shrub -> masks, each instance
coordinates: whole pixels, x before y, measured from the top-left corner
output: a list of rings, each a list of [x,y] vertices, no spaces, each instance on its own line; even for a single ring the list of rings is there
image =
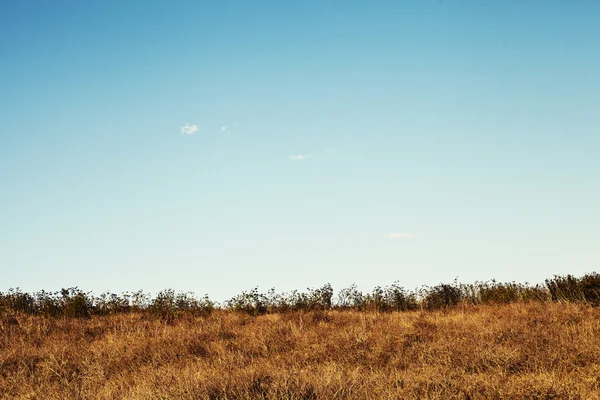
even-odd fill
[[[177,293],[172,289],[160,291],[157,295],[151,302],[148,311],[153,315],[167,322],[171,322],[184,312],[190,314],[198,316],[205,316],[211,313],[214,308],[214,303],[206,296],[200,300],[196,299],[192,293],[188,292],[181,292]]]
[[[338,294],[338,298],[337,307],[344,309],[352,308],[358,310],[365,310],[366,304],[365,297],[362,292],[358,290],[356,284],[352,284],[349,288],[345,288],[340,290]]]
[[[308,309],[313,310],[327,310],[332,307],[333,289],[330,284],[327,284],[317,289],[308,289]]]
[[[583,276],[579,281],[581,290],[583,293],[586,302],[587,302],[594,306],[600,306],[600,274],[596,273],[591,273]]]
[[[20,288],[11,288],[8,293],[0,293],[0,304],[2,308],[6,308],[15,311],[26,313],[33,313],[35,310],[35,300],[33,296],[28,293],[25,293],[20,290]]]
[[[552,278],[545,281],[551,297],[552,301],[586,302],[592,305],[596,306],[600,305],[600,274],[594,272],[585,275],[581,278],[577,278],[571,275],[561,276],[556,275]]]
[[[463,298],[461,289],[455,281],[453,284],[442,284],[432,287],[425,287],[423,290],[423,305],[428,310],[432,310],[443,309],[456,306]]]
[[[401,286],[396,282],[391,285],[385,288],[384,294],[385,302],[385,311],[405,311],[414,310],[418,308],[417,297],[415,293],[409,292]]]
[[[112,293],[104,293],[94,300],[94,306],[95,313],[102,315],[129,312],[131,308],[129,296],[127,293],[124,293],[121,298],[119,295]]]
[[[554,277],[545,281],[551,296],[552,301],[572,301],[570,302],[584,301],[585,297],[581,289],[577,278],[571,275],[563,276],[559,276],[555,275]]]
[[[59,298],[57,293],[47,292],[41,289],[36,295],[36,312],[46,316],[53,317],[57,317],[63,315],[62,305]]]
[[[268,298],[263,294],[258,292],[258,288],[254,288],[249,292],[243,292],[239,295],[235,296],[227,301],[226,302],[226,306],[231,309],[251,315],[259,315],[266,314],[268,310],[267,306],[268,304]]]
[[[481,303],[502,303],[506,304],[522,300],[522,294],[524,290],[524,285],[513,282],[509,283],[499,283],[493,280],[491,282],[479,283],[478,287],[480,300]]]
[[[62,303],[62,313],[65,317],[84,318],[89,318],[91,315],[91,311],[93,307],[93,299],[77,288],[61,289]]]

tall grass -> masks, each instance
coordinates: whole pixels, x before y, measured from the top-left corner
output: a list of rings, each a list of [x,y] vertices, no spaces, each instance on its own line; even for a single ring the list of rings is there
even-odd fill
[[[212,400],[243,399],[504,399],[600,399],[600,312],[584,302],[520,302],[452,307],[456,291],[440,286],[426,304],[443,309],[430,311],[379,312],[385,298],[385,289],[368,294],[374,311],[351,309],[322,309],[275,312],[252,316],[246,311],[215,309],[209,314],[195,315],[179,309],[180,318],[162,311],[180,307],[170,291],[159,296],[162,300],[153,303],[160,311],[156,318],[148,309],[99,315],[55,318],[7,310],[0,313],[0,399],[195,399]]]
[[[263,293],[256,288],[242,293],[221,304],[183,292],[164,290],[153,296],[141,292],[95,295],[73,287],[54,292],[26,293],[16,289],[0,294],[0,399],[308,399],[600,399],[600,311],[600,275],[593,273],[581,277],[555,276],[538,285],[490,281],[467,284],[453,282],[407,290],[397,282],[364,293],[355,285],[334,292],[332,285],[280,294],[273,289]]]

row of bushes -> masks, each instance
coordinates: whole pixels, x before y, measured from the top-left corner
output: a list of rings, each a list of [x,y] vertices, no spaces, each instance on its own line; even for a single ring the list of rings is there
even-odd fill
[[[363,293],[354,285],[339,291],[336,298],[331,284],[315,289],[309,289],[305,292],[277,293],[272,289],[265,293],[259,292],[257,288],[240,294],[220,305],[210,300],[208,296],[198,299],[192,293],[176,292],[172,289],[161,291],[153,298],[141,291],[121,294],[105,293],[97,297],[90,293],[86,293],[77,288],[62,289],[59,293],[42,291],[32,294],[23,292],[18,289],[12,289],[5,293],[0,292],[0,310],[8,310],[54,317],[90,317],[94,315],[107,315],[116,313],[143,312],[168,320],[175,318],[178,314],[207,315],[217,308],[239,311],[252,315],[291,311],[330,310],[328,309],[390,312],[421,309],[435,310],[453,307],[459,304],[479,304],[545,301],[581,302],[596,306],[600,305],[600,273],[591,273],[578,278],[571,275],[554,277],[546,280],[544,285],[533,285],[512,282],[502,283],[495,281],[461,284],[456,281],[431,287],[426,286],[412,291],[407,290],[397,283],[384,287],[376,287],[369,293]]]
[[[401,286],[398,282],[386,287],[376,287],[369,293],[362,293],[355,284],[341,290],[335,299],[332,287],[328,284],[318,289],[310,289],[304,293],[294,291],[289,294],[277,294],[273,289],[264,294],[255,289],[249,292],[244,292],[225,303],[225,307],[255,315],[260,314],[293,310],[328,310],[328,309],[390,312],[395,311],[407,311],[420,309],[435,310],[453,307],[461,304],[503,304],[534,301],[547,302],[547,301],[580,302],[596,306],[600,306],[600,273],[591,273],[578,278],[571,275],[554,277],[546,280],[544,285],[512,282],[506,283],[498,282],[494,280],[469,284],[455,282],[433,286],[425,286],[419,289],[410,291]]]
[[[112,293],[105,293],[97,297],[90,293],[86,293],[77,288],[70,288],[55,292],[40,291],[32,294],[21,291],[17,289],[10,289],[7,293],[0,292],[0,312],[4,309],[30,314],[43,315],[51,317],[81,317],[86,318],[95,315],[105,315],[132,312],[145,312],[149,314],[168,318],[174,314],[185,312],[196,315],[207,315],[215,308],[215,304],[206,297],[198,299],[192,293],[176,292],[170,289],[159,292],[154,298],[142,291],[131,293],[127,292],[120,295]]]

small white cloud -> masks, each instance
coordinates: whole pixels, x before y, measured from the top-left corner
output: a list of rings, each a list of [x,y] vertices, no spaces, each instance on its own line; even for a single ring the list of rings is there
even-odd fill
[[[186,125],[182,127],[181,128],[181,132],[182,134],[191,135],[196,134],[194,133],[198,132],[198,125],[194,124],[195,125],[191,125],[188,123],[186,123]]]
[[[406,232],[392,232],[388,234],[387,233],[386,238],[391,239],[401,239],[399,240],[406,239],[412,239],[416,236],[412,233]]]
[[[229,127],[228,125],[225,125],[221,127],[220,130],[222,132],[223,132],[227,131]]]
[[[296,154],[298,155],[293,155],[291,156],[291,160],[296,161],[303,161],[305,160],[313,157],[313,154]]]

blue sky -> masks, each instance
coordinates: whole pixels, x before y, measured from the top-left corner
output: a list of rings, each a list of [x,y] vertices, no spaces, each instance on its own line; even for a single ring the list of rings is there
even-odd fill
[[[354,282],[364,290],[398,281],[408,288],[457,278],[464,282],[490,279],[538,282],[555,274],[581,274],[600,269],[600,2],[594,1],[264,1],[251,1],[101,1],[7,1],[0,3],[0,290],[18,286],[27,291],[75,286],[95,292],[171,288],[209,294],[218,301],[255,286],[289,291],[331,283],[337,290]]]

